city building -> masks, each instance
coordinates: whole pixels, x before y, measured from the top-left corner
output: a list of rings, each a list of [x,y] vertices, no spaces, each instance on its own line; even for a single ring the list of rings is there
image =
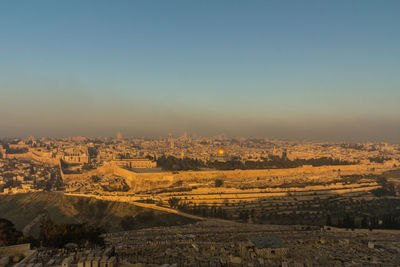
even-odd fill
[[[148,159],[121,159],[119,160],[113,160],[112,163],[118,166],[123,167],[134,169],[135,168],[155,168],[157,165],[157,163]]]

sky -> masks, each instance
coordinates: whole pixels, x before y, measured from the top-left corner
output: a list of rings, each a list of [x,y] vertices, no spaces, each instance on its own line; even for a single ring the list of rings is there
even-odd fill
[[[355,142],[374,141],[400,142],[400,1],[337,0],[333,1],[255,1],[183,1],[122,1],[44,1],[0,1],[0,137],[47,136],[115,136],[118,131],[127,136],[166,136],[169,132],[179,136],[185,131],[205,136],[224,134],[235,137],[239,136]]]

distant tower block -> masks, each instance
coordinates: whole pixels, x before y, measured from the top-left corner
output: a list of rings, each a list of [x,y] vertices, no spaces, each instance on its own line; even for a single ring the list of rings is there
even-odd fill
[[[284,159],[287,159],[288,157],[288,152],[286,148],[282,153],[282,157],[280,158]]]
[[[117,135],[117,139],[122,140],[123,138],[123,134],[120,132],[118,132]]]

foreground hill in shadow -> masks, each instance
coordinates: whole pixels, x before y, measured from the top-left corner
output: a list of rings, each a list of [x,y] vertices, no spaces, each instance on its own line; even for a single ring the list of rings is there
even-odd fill
[[[194,222],[195,220],[177,215],[136,206],[128,203],[107,201],[84,197],[68,196],[61,193],[49,192],[41,192],[37,193],[32,193],[0,196],[0,217],[7,219],[13,222],[18,230],[27,230],[34,235],[38,233],[39,224],[41,219],[48,217],[57,224],[66,223],[87,223],[95,225],[102,228],[107,232],[111,232],[132,229],[138,229],[146,227],[180,225]]]

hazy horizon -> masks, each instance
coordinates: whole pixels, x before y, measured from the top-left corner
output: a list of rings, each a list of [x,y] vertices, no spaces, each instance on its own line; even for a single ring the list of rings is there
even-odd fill
[[[276,139],[287,139],[360,142],[375,141],[400,142],[400,36],[398,32],[400,22],[398,1],[251,1],[203,1],[199,2],[177,1],[59,1],[15,1],[1,4],[0,13],[0,137],[48,136],[52,137],[73,136],[113,136],[120,131],[126,136],[166,136],[169,132],[179,135],[185,131],[204,136],[210,136],[223,133],[229,136],[255,137],[260,136]]]

